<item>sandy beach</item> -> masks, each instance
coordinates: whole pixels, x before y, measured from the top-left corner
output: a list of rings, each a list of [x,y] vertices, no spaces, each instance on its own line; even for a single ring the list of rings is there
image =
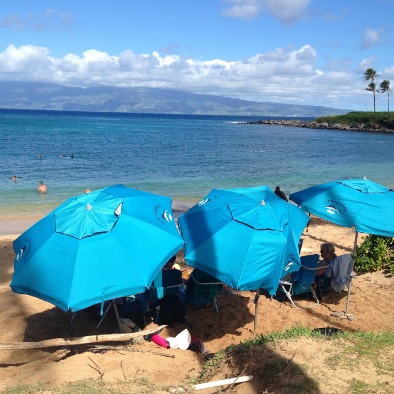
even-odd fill
[[[0,390],[20,384],[31,384],[40,383],[49,389],[65,382],[74,382],[89,379],[100,379],[106,382],[117,382],[144,379],[157,385],[180,386],[191,379],[197,377],[204,360],[201,354],[188,350],[164,349],[151,342],[143,341],[130,347],[134,350],[106,350],[98,353],[84,347],[39,349],[33,350],[0,350]],[[298,301],[305,308],[295,309],[287,302],[280,302],[261,297],[258,313],[257,334],[267,334],[299,326],[312,328],[335,327],[350,331],[377,332],[394,329],[394,316],[392,301],[394,292],[393,279],[386,271],[356,276],[353,282],[349,311],[356,317],[353,321],[339,319],[331,316],[332,312],[345,310],[346,294],[341,297],[328,294],[321,305],[313,306],[313,301]],[[117,328],[115,319],[110,314],[98,329],[94,328],[97,321],[84,312],[78,313],[71,325],[71,315],[62,311],[50,304],[30,296],[14,294],[9,286],[13,271],[14,252],[11,245],[17,235],[0,235],[0,294],[2,307],[0,311],[0,342],[23,342],[59,338],[73,338],[87,335],[115,333]],[[253,337],[254,311],[253,292],[222,292],[218,298],[219,312],[217,316],[213,308],[196,309],[186,308],[186,323],[165,328],[161,333],[163,337],[174,336],[185,328],[203,341],[206,350],[213,353],[232,345],[238,344]],[[338,254],[349,253],[353,250],[354,231],[313,218],[303,237],[302,255],[319,253],[321,242],[333,242]],[[319,351],[316,344],[306,339],[288,345],[287,349],[268,349],[264,357],[272,357],[273,353],[293,356],[296,363],[310,363],[312,358],[316,361]],[[253,383],[246,383],[233,389],[238,393],[258,393],[258,376],[257,372]],[[214,380],[225,378],[228,371],[218,371]],[[318,392],[331,393],[330,388],[322,386]],[[178,261],[185,268],[182,256],[179,252]],[[355,370],[354,377],[364,372]],[[353,378],[347,375],[340,381]],[[360,244],[363,237],[362,233],[359,237]],[[152,322],[147,328],[154,327]]]

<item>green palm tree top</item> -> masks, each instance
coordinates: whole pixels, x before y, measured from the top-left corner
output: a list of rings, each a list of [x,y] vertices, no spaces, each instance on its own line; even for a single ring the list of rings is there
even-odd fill
[[[390,87],[390,81],[388,80],[383,80],[380,84],[380,90],[382,93],[387,92],[391,90]]]
[[[364,80],[370,80],[374,81],[374,79],[378,76],[376,71],[374,69],[370,68],[368,68],[364,73]]]
[[[372,84],[371,82],[365,90],[374,92],[377,91],[376,86],[376,85],[373,81]]]

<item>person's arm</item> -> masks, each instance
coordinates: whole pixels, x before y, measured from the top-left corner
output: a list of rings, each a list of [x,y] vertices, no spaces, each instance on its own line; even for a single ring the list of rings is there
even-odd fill
[[[316,276],[320,276],[324,274],[325,273],[327,268],[327,264],[325,260],[320,260],[318,264],[318,267],[316,271]]]
[[[333,263],[335,259],[331,261],[327,268],[325,272],[325,276],[329,278],[332,278],[333,276],[333,266],[332,262]]]

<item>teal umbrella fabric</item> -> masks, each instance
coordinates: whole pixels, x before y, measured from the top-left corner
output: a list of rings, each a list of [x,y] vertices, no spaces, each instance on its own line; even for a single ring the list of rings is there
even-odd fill
[[[214,189],[201,201],[179,217],[178,222],[181,234],[185,241],[185,259],[188,264],[209,274],[231,287],[238,290],[256,290],[262,288],[268,291],[271,295],[275,294],[281,277],[285,271],[291,272],[298,269],[300,265],[300,259],[298,249],[298,242],[309,219],[307,215],[294,205],[288,203],[281,199],[267,186],[250,188],[224,189]]]
[[[339,180],[318,185],[290,194],[289,198],[302,208],[302,210],[339,225],[346,227],[354,227],[359,232],[377,235],[388,236],[394,236],[394,191],[384,186],[367,179],[351,179],[349,180]]]
[[[35,224],[15,240],[13,246],[16,254],[11,287],[14,292],[31,295],[49,302],[64,310],[78,311],[92,305],[123,296],[140,293],[150,286],[154,278],[170,257],[183,247],[183,241],[172,218],[171,198],[131,189],[120,184],[71,198]]]
[[[358,232],[383,236],[394,237],[394,191],[384,186],[364,178],[360,179],[340,180],[321,184],[290,194],[289,198],[302,208],[303,210],[321,218],[344,227],[352,227],[356,228],[353,255],[354,259],[356,259]],[[352,277],[350,275],[345,315],[348,315],[351,290]]]

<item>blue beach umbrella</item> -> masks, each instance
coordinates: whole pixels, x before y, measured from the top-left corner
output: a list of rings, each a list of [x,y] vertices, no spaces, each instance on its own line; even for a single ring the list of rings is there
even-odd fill
[[[230,189],[214,189],[201,201],[179,217],[178,221],[181,234],[185,241],[185,260],[190,266],[201,269],[234,289],[255,291],[261,288],[266,290],[272,295],[276,293],[279,282],[285,269],[294,266],[289,271],[299,269],[300,261],[298,247],[298,242],[309,219],[307,215],[294,205],[288,203],[276,196],[268,186],[261,187]]]
[[[15,240],[13,245],[16,255],[11,287],[14,292],[31,295],[54,304],[65,311],[70,310],[74,312],[98,303],[127,295],[140,293],[150,286],[154,278],[161,268],[184,244],[173,220],[170,198],[128,188],[122,185],[116,185],[100,190],[71,198],[35,224]]]
[[[345,227],[354,227],[358,232],[386,236],[394,236],[394,191],[382,185],[366,179],[352,179],[350,180],[339,180],[318,185],[290,194],[289,198],[298,205],[305,211],[315,215],[321,218]]]
[[[303,210],[321,218],[344,227],[354,227],[356,231],[354,246],[354,255],[356,258],[356,251],[358,232],[393,237],[394,235],[394,191],[384,186],[364,178],[364,179],[339,180],[318,185],[290,194],[290,199],[300,206]],[[346,309],[346,315],[348,312],[350,294],[351,278],[350,280]]]

